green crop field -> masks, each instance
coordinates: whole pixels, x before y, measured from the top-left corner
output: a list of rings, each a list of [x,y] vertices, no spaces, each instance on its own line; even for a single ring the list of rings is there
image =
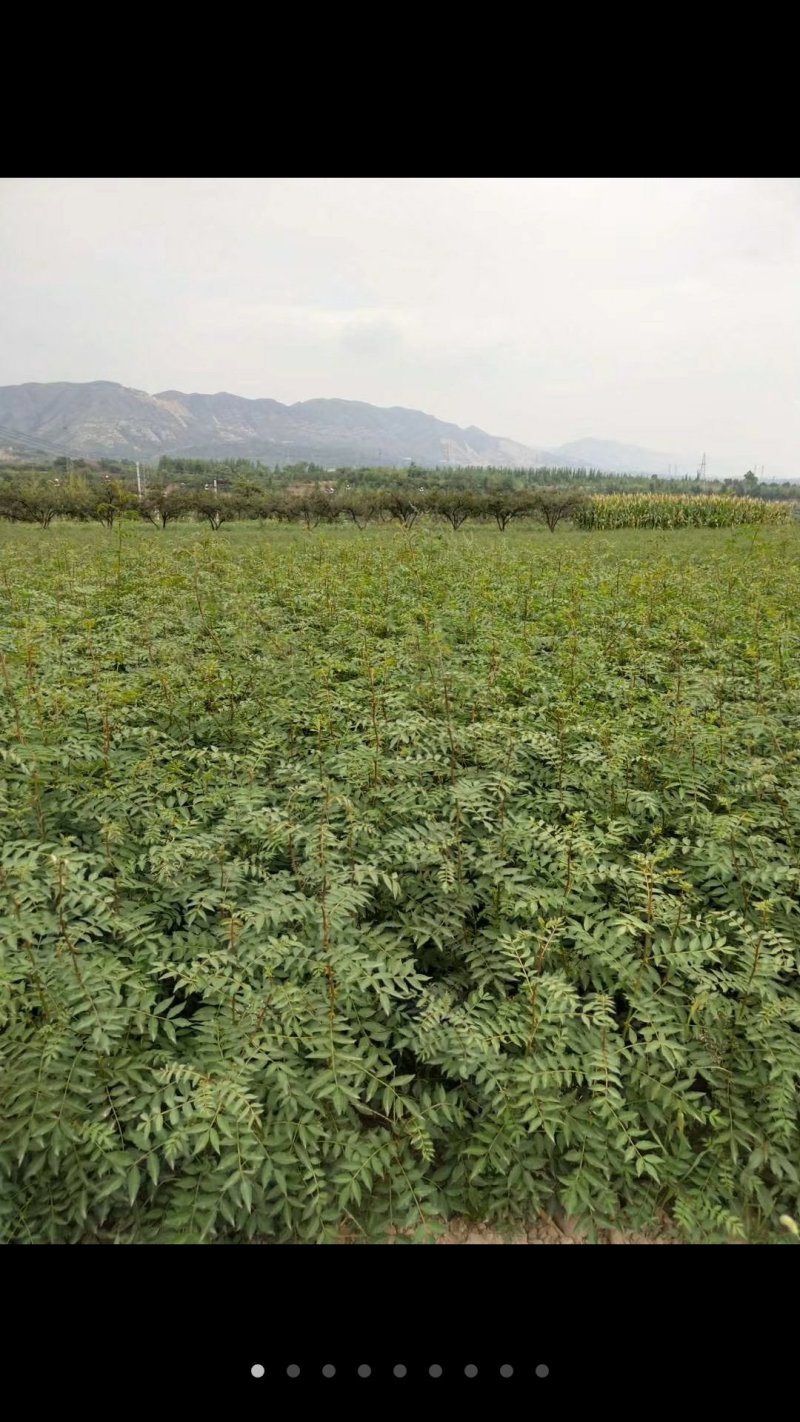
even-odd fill
[[[560,1207],[598,1229],[667,1217],[686,1240],[785,1239],[779,1217],[800,1210],[800,986],[800,525],[608,532],[528,527],[327,527],[171,524],[165,531],[122,520],[111,530],[78,524],[0,525],[0,931],[0,1229],[13,1242],[320,1240],[385,1238],[390,1225],[422,1241],[429,1223],[461,1214],[506,1228]]]

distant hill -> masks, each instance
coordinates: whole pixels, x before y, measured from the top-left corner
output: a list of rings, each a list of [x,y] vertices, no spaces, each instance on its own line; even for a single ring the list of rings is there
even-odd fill
[[[573,464],[610,473],[627,474],[641,474],[669,478],[693,477],[698,471],[702,456],[700,450],[692,457],[682,454],[659,452],[650,449],[603,439],[583,438],[559,446],[552,452],[558,464]],[[748,471],[748,461],[721,457],[709,450],[707,462],[707,477],[714,480],[741,479]],[[792,481],[797,477],[772,466],[767,472],[766,481]],[[761,470],[753,469],[759,476]]]
[[[85,457],[113,457],[155,462],[161,455],[207,458],[247,457],[273,464],[312,461],[326,466],[415,463],[428,466],[445,465],[535,467],[559,462],[552,451],[540,450],[471,427],[464,429],[419,411],[334,399],[314,399],[287,405],[271,399],[249,399],[229,394],[186,394],[173,390],[152,395],[108,381],[82,384],[61,383],[0,386],[0,446],[21,449],[41,441],[41,450]]]
[[[275,465],[310,461],[327,467],[377,465],[540,467],[594,468],[611,473],[635,473],[661,476],[695,474],[699,461],[608,440],[583,438],[553,448],[533,447],[471,426],[465,429],[416,410],[335,399],[313,399],[288,405],[269,398],[250,399],[230,394],[187,394],[172,389],[153,395],[110,381],[82,383],[32,383],[0,387],[0,460],[26,453],[61,454],[87,458],[108,457],[155,462],[163,455],[203,458],[244,457]],[[708,456],[711,477],[742,476],[746,470]]]
[[[686,459],[674,454],[662,454],[655,451],[614,441],[590,438],[584,438],[559,446],[555,453],[565,462],[571,462],[610,472],[646,474],[677,477],[696,474],[699,457],[692,466]]]

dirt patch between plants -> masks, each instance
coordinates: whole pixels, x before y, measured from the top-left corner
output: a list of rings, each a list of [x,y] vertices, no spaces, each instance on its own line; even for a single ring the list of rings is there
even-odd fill
[[[662,1245],[683,1243],[671,1222],[667,1218],[655,1222],[652,1230],[640,1232],[617,1229],[598,1230],[598,1239],[590,1241],[585,1230],[576,1219],[561,1213],[555,1216],[541,1216],[527,1228],[504,1234],[486,1223],[455,1217],[447,1222],[443,1230],[424,1241],[414,1241],[450,1245],[496,1245],[501,1244],[568,1245],[593,1243],[608,1244]],[[355,1244],[365,1242],[345,1228],[338,1243]],[[394,1243],[401,1234],[413,1239],[414,1232],[389,1229],[386,1243]],[[429,1220],[429,1225],[435,1226],[435,1221]],[[731,1243],[745,1242],[731,1239]]]
[[[389,1244],[408,1242],[453,1245],[491,1245],[514,1244],[549,1245],[601,1244],[622,1245],[678,1245],[688,1243],[681,1239],[673,1223],[665,1217],[655,1221],[651,1229],[640,1232],[622,1229],[599,1229],[596,1239],[590,1240],[586,1229],[575,1219],[560,1212],[554,1216],[541,1216],[529,1227],[504,1234],[485,1222],[478,1222],[456,1217],[446,1222],[429,1218],[426,1223],[429,1238],[421,1238],[419,1231],[389,1228],[386,1239],[372,1242]],[[343,1225],[335,1244],[356,1245],[368,1243],[353,1227],[354,1222]],[[747,1244],[746,1239],[732,1237],[716,1242],[728,1244]],[[254,1241],[266,1244],[269,1240]]]
[[[526,1230],[507,1236],[502,1235],[488,1225],[457,1219],[450,1221],[446,1232],[436,1240],[436,1244],[529,1244],[562,1245],[585,1244],[589,1242],[585,1233],[576,1222],[567,1217],[560,1222],[550,1218],[542,1217]],[[632,1233],[621,1230],[600,1230],[597,1244],[676,1244],[680,1242],[670,1228],[666,1226],[651,1233]]]

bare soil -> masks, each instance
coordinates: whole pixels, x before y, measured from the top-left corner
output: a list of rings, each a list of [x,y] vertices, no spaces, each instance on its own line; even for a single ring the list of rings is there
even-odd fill
[[[669,1219],[655,1221],[652,1229],[641,1233],[617,1229],[601,1230],[596,1241],[590,1241],[585,1231],[576,1220],[564,1214],[553,1217],[541,1216],[526,1229],[508,1234],[501,1233],[486,1223],[471,1221],[457,1217],[448,1221],[444,1230],[431,1239],[430,1243],[450,1245],[495,1245],[504,1244],[569,1245],[590,1243],[650,1245],[682,1243]],[[354,1244],[362,1242],[355,1233],[344,1228],[339,1243]],[[391,1230],[386,1243],[393,1243],[399,1233]]]
[[[566,1216],[560,1221],[550,1218],[542,1217],[525,1231],[509,1236],[503,1236],[489,1226],[458,1219],[449,1222],[447,1231],[434,1242],[441,1244],[522,1244],[568,1245],[589,1243],[586,1236],[575,1221]],[[672,1244],[679,1243],[674,1231],[666,1223],[651,1233],[636,1234],[620,1230],[601,1231],[597,1242],[604,1244]]]

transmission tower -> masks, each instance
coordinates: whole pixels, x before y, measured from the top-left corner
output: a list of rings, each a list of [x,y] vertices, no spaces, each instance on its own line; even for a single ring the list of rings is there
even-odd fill
[[[697,472],[697,479],[704,480],[706,476],[707,460],[705,451],[702,456],[701,462]]]

